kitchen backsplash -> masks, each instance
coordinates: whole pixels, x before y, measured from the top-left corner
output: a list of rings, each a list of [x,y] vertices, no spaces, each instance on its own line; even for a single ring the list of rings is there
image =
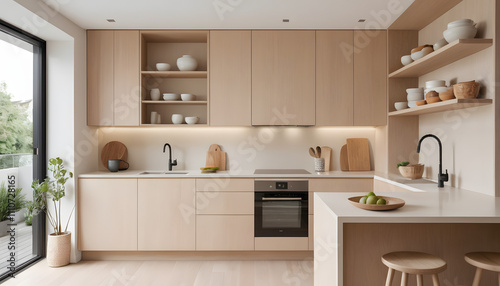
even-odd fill
[[[206,154],[211,144],[218,144],[227,155],[228,170],[246,170],[258,168],[303,168],[310,171],[314,171],[314,162],[307,149],[312,146],[327,146],[332,148],[332,168],[335,172],[340,170],[339,156],[342,145],[346,144],[346,138],[368,138],[370,142],[370,154],[373,168],[373,155],[375,132],[375,128],[367,127],[257,127],[175,127],[171,128],[99,128],[99,154],[105,144],[111,141],[120,141],[127,146],[130,169],[145,170],[167,170],[168,154],[163,154],[163,147],[165,143],[171,143],[173,154],[173,159],[177,159],[178,165],[173,170],[193,170],[205,166]],[[98,170],[105,170],[101,163],[99,158]]]

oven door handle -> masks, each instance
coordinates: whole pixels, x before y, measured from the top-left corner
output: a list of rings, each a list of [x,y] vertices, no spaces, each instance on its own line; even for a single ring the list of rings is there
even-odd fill
[[[304,200],[300,197],[262,197],[262,201],[299,201]]]

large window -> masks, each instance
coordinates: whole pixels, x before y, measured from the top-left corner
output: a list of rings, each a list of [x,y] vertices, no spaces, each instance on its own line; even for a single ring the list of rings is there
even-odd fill
[[[44,180],[46,167],[45,146],[45,82],[45,41],[40,39],[0,20],[0,280],[15,274],[20,270],[39,259],[45,255],[45,215],[32,212],[29,203],[32,199],[32,193],[31,184],[34,179]]]

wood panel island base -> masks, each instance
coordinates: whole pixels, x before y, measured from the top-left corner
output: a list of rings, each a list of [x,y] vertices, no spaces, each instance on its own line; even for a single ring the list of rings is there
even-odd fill
[[[372,285],[384,285],[388,268],[380,261],[383,254],[396,251],[417,251],[426,252],[440,257],[447,262],[448,268],[439,275],[441,285],[471,285],[476,269],[464,261],[464,254],[474,251],[500,251],[500,198],[497,198],[462,190],[448,190],[432,193],[404,193],[390,194],[406,201],[406,205],[399,210],[379,212],[369,211],[356,208],[347,201],[348,197],[358,195],[353,193],[315,193],[314,232],[314,286],[330,285],[347,286]],[[497,274],[492,272],[485,275],[480,285],[498,285]],[[396,272],[394,285],[398,285],[402,273]],[[409,285],[416,285],[416,278],[410,274]],[[424,285],[432,285],[431,278],[424,276]]]

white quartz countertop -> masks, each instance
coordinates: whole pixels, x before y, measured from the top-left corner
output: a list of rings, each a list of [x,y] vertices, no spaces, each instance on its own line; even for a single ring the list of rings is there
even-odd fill
[[[214,177],[257,178],[374,178],[374,172],[372,171],[363,172],[359,171],[351,172],[334,171],[328,172],[311,172],[311,174],[254,174],[254,170],[217,171],[216,173],[203,173],[199,170],[175,170],[175,172],[186,172],[186,174],[171,173],[169,174],[157,174],[139,175],[143,172],[152,170],[128,170],[124,171],[115,172],[103,171],[98,171],[79,175],[79,178],[207,178]]]
[[[465,190],[449,188],[435,191],[422,192],[404,192],[376,193],[376,195],[394,197],[405,200],[405,205],[398,209],[386,211],[371,211],[358,208],[351,204],[348,200],[349,197],[365,195],[367,193],[314,193],[315,204],[324,203],[335,217],[342,223],[453,223],[500,223],[500,197],[495,197]]]

